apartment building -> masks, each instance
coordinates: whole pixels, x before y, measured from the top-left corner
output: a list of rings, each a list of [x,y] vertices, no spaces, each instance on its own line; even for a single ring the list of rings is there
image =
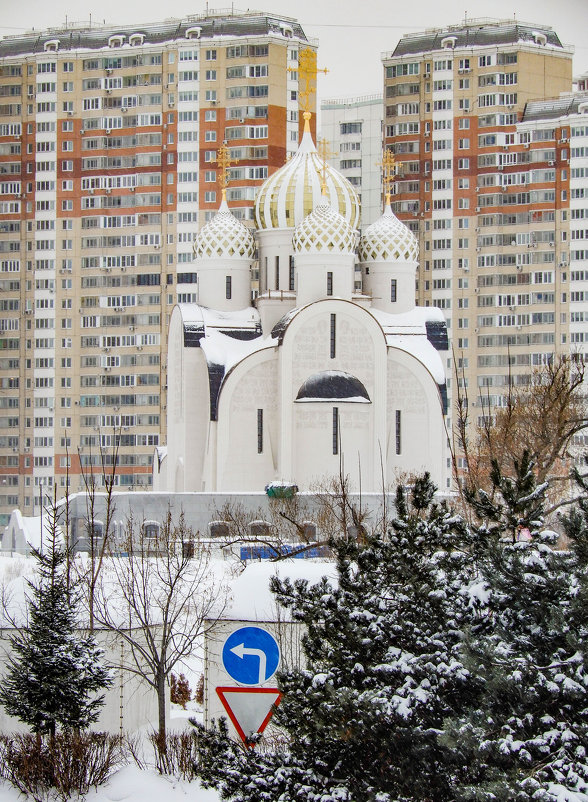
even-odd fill
[[[471,20],[460,25],[403,36],[393,53],[384,55],[385,141],[401,164],[393,198],[394,209],[420,239],[421,257],[418,287],[419,302],[440,307],[446,315],[460,384],[467,386],[470,405],[479,407],[474,419],[483,413],[480,395],[499,405],[507,382],[526,383],[532,367],[579,344],[575,298],[580,297],[575,285],[585,252],[571,247],[571,193],[576,192],[570,161],[576,152],[571,145],[570,98],[552,114],[544,100],[572,90],[572,49],[564,46],[551,28],[512,21]]]
[[[316,49],[295,20],[257,13],[209,14],[136,27],[70,27],[4,38],[0,43],[0,484],[0,525],[17,506],[27,515],[37,514],[43,493],[83,488],[83,473],[95,468],[97,482],[117,457],[116,486],[131,489],[150,485],[152,453],[165,435],[166,379],[166,338],[170,312],[176,302],[199,299],[192,266],[192,237],[219,207],[217,149],[226,140],[232,163],[228,199],[234,213],[246,222],[252,219],[254,189],[295,151],[299,140],[298,49]]]
[[[355,188],[359,195],[362,206],[362,228],[365,228],[379,218],[382,212],[382,195],[381,174],[378,165],[382,159],[382,127],[383,107],[381,94],[374,94],[361,97],[325,100],[321,102],[321,135],[326,141],[326,152],[329,163],[341,172]]]

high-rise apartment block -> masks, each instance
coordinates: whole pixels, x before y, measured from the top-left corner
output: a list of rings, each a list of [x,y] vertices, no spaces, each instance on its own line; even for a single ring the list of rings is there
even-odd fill
[[[296,150],[299,138],[298,51],[312,47],[296,20],[263,14],[217,15],[213,13],[160,23],[119,28],[71,27],[4,38],[0,43],[0,404],[0,524],[15,506],[30,515],[38,512],[41,493],[56,484],[58,496],[64,493],[68,474],[71,490],[82,489],[84,472],[94,465],[99,482],[104,458],[107,470],[118,447],[117,484],[128,488],[149,486],[153,451],[162,437],[166,399],[165,343],[170,313],[176,301],[198,300],[198,287],[191,269],[193,236],[219,207],[217,150],[226,140],[232,165],[227,196],[234,214],[246,222],[251,219],[255,188]]]
[[[588,252],[579,240],[587,236],[588,116],[588,93],[572,94],[572,49],[563,46],[552,28],[507,21],[493,22],[483,20],[402,37],[394,52],[385,55],[385,142],[400,163],[392,207],[419,238],[421,251],[418,292],[419,302],[442,307],[448,321],[460,382],[468,386],[469,403],[479,405],[474,419],[483,414],[481,396],[499,405],[508,381],[525,384],[533,367],[559,353],[582,350],[588,295]]]
[[[378,166],[382,159],[382,119],[383,107],[381,93],[353,98],[325,100],[321,102],[321,127],[322,135],[326,140],[326,151],[330,163],[343,174],[355,188],[360,198],[362,207],[362,229],[380,218],[382,210],[382,191],[380,170]]]

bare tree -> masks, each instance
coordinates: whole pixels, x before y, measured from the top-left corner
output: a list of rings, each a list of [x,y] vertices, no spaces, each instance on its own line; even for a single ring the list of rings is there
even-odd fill
[[[116,545],[119,556],[109,556],[105,562],[94,595],[95,621],[126,641],[128,657],[122,667],[140,677],[156,691],[158,702],[158,738],[161,750],[165,752],[166,734],[165,708],[169,675],[179,661],[189,656],[194,650],[200,637],[221,617],[228,599],[227,585],[213,573],[210,563],[210,548],[186,526],[182,515],[175,525],[170,512],[157,531],[128,519],[123,538]]]
[[[491,468],[494,461],[503,475],[509,475],[515,460],[519,461],[526,451],[533,463],[537,483],[548,481],[552,484],[568,481],[573,462],[573,438],[588,427],[588,408],[584,393],[585,367],[583,361],[563,355],[554,358],[529,373],[527,384],[516,385],[509,366],[508,385],[500,407],[492,403],[489,392],[479,397],[481,414],[476,422],[471,420],[467,388],[457,380],[456,421],[454,436],[454,470],[462,485],[474,490],[478,488],[493,492],[490,477]],[[458,469],[457,456],[463,457],[466,469]]]
[[[251,511],[238,502],[229,502],[213,511],[224,548],[229,548],[245,544],[263,548],[266,558],[276,561],[292,558],[320,548],[327,554],[334,540],[343,536],[361,540],[365,538],[370,517],[362,502],[361,495],[356,500],[349,489],[349,480],[340,469],[340,473],[316,485],[308,495],[296,495],[286,498],[270,498],[266,507]],[[384,493],[382,513],[370,526],[380,531],[385,531],[386,498]]]
[[[92,450],[90,450],[89,466],[85,469],[80,455],[80,465],[86,493],[86,533],[89,550],[89,560],[85,567],[85,581],[88,591],[89,628],[92,633],[94,626],[94,602],[96,590],[105,556],[109,550],[112,525],[115,509],[113,494],[116,482],[116,475],[118,464],[118,453],[120,441],[120,429],[113,429],[113,450],[109,455],[100,442],[98,457],[98,471],[94,470]],[[98,523],[97,514],[97,494],[101,485],[104,489],[104,507],[103,520]]]

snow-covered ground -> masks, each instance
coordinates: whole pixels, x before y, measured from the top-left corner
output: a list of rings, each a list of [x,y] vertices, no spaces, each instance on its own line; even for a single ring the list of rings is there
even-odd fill
[[[140,769],[129,755],[129,764],[117,771],[104,786],[90,792],[86,798],[87,802],[184,802],[188,799],[192,802],[220,802],[220,797],[216,791],[203,789],[198,781],[185,782],[173,777],[160,775],[155,768]],[[172,705],[170,731],[179,731],[192,729],[187,719],[192,716],[199,717],[195,703],[189,703],[190,710],[184,711],[176,705]],[[23,802],[24,797],[8,783],[0,781],[0,802]],[[147,735],[144,731],[138,735]]]
[[[102,786],[96,791],[92,790],[85,799],[89,802],[184,802],[188,799],[192,802],[220,802],[220,796],[213,790],[202,789],[198,782],[188,783],[182,782],[174,778],[159,775],[155,770],[141,770],[133,764],[124,767],[113,776],[106,785]],[[0,802],[23,802],[23,796],[8,784],[0,782]]]

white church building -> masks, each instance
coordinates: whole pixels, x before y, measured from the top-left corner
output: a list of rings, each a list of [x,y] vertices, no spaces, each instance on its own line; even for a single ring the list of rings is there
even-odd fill
[[[197,274],[198,304],[177,304],[171,316],[168,349],[167,446],[156,449],[153,490],[163,492],[261,492],[270,483],[293,484],[306,491],[344,472],[353,491],[377,492],[426,469],[440,489],[448,487],[447,437],[444,425],[446,394],[444,364],[448,347],[446,325],[440,309],[414,307],[418,244],[412,232],[393,215],[388,201],[383,215],[359,237],[360,202],[353,187],[338,171],[322,162],[310,135],[307,112],[305,130],[298,152],[262,185],[255,201],[255,234],[233,216],[224,199],[216,216],[202,228],[195,239],[193,271]],[[260,267],[260,294],[251,306],[251,271],[255,261]]]

